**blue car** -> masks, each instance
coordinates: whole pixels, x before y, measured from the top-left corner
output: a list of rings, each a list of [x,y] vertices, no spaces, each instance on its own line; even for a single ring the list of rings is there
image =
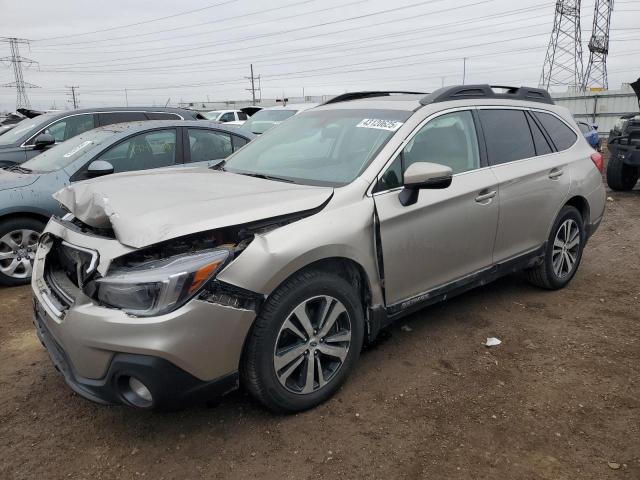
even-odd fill
[[[595,150],[600,151],[601,149],[601,141],[599,137],[597,129],[597,125],[591,125],[585,122],[581,121],[577,121],[580,130],[588,142]]]

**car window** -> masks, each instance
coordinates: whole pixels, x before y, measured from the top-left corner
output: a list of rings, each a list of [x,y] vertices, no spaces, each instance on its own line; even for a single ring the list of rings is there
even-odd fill
[[[176,160],[176,154],[175,150],[176,142],[176,133],[175,129],[168,130],[152,131],[136,135],[117,145],[111,148],[99,156],[97,159],[107,161],[113,165],[115,173],[156,168],[174,165]]]
[[[217,131],[200,129],[189,128],[188,131],[190,150],[190,162],[200,162],[225,158],[231,154],[233,150],[231,139],[231,135],[226,133]]]
[[[577,136],[574,131],[558,118],[548,113],[538,112],[534,112],[534,114],[538,119],[559,151],[565,150],[572,146],[577,141]]]
[[[403,173],[412,163],[421,162],[429,162],[450,166],[454,174],[479,168],[479,154],[477,136],[471,111],[460,111],[441,115],[429,121],[414,135],[407,145],[380,177],[374,192],[382,191],[403,186]]]
[[[46,128],[37,134],[46,133],[52,135],[56,141],[56,143],[60,143],[94,128],[94,119],[93,114],[83,114],[81,115],[75,115],[59,120]],[[28,144],[33,144],[35,137]]]
[[[98,114],[100,125],[108,125],[118,123],[138,121],[148,120],[146,116],[143,112],[110,112],[108,113],[100,113]]]
[[[180,120],[182,117],[177,114],[172,113],[152,112],[146,112],[146,115],[149,120]]]
[[[524,111],[507,109],[480,109],[479,113],[482,124],[490,164],[497,165],[513,161],[536,156],[532,135],[527,122]]]
[[[233,149],[234,152],[239,149],[243,146],[248,143],[248,140],[242,137],[235,135],[231,135],[232,139]]]
[[[224,122],[226,122],[235,121],[235,117],[233,112],[228,112],[224,114],[219,118],[219,121]]]
[[[540,128],[534,120],[527,114],[527,120],[529,123],[530,130],[533,137],[536,155],[543,155],[548,154],[553,152],[553,150],[549,144]]]
[[[577,123],[577,124],[581,132],[581,133],[585,134],[590,133],[591,129],[587,124],[580,122]]]
[[[19,140],[33,131],[37,131],[40,127],[45,125],[51,121],[51,115],[41,115],[32,119],[27,118],[16,124],[12,129],[0,136],[0,145],[9,145],[18,142]]]
[[[256,113],[246,121],[242,128],[250,132],[257,134],[262,134],[270,128],[280,123],[290,117],[295,115],[297,111],[295,110],[276,109],[272,110],[262,110]]]
[[[238,112],[237,115],[239,120],[243,121],[247,120],[248,117],[246,113],[242,112]]]

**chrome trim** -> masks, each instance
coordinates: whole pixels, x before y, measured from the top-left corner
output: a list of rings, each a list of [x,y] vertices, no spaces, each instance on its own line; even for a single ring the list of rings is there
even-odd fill
[[[39,292],[42,300],[53,314],[57,317],[55,318],[61,318],[63,312],[58,309],[53,303],[49,297],[49,293],[41,289]]]

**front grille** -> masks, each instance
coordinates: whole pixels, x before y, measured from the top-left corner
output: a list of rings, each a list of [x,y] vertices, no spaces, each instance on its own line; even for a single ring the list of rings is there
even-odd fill
[[[86,282],[93,274],[97,265],[97,253],[85,248],[72,245],[64,241],[56,240],[46,257],[44,268],[44,279],[59,310],[65,310],[73,304]]]

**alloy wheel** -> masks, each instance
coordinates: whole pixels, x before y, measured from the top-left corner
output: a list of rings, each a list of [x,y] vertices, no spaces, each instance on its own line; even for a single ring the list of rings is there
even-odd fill
[[[555,275],[559,278],[564,278],[572,272],[577,262],[580,246],[580,232],[579,227],[576,221],[572,219],[567,219],[561,225],[556,233],[553,245],[552,256],[552,262]]]
[[[316,296],[302,302],[290,313],[279,330],[273,357],[273,363],[277,378],[282,386],[290,392],[297,394],[308,394],[320,390],[333,379],[344,363],[348,355],[351,342],[351,321],[344,304],[332,296]]]
[[[40,233],[30,229],[21,229],[9,232],[0,238],[0,273],[12,278],[19,279],[25,279],[30,277],[32,272],[32,266]]]

